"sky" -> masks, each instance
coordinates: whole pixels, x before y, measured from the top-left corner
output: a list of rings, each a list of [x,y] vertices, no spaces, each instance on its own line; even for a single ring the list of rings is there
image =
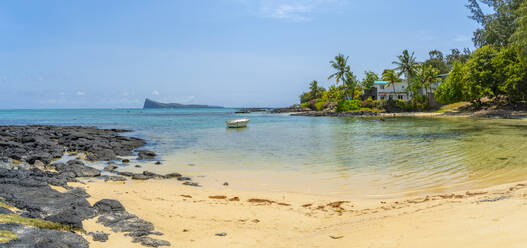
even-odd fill
[[[365,69],[380,73],[385,69],[393,67],[392,62],[405,48],[414,52],[419,61],[425,61],[429,50],[436,49],[446,53],[452,48],[473,48],[471,37],[478,25],[469,19],[464,0],[425,1],[421,0],[164,0],[148,1],[92,0],[88,1],[50,0],[43,1],[17,0],[2,0],[0,4],[0,109],[77,108],[141,108],[145,98],[166,102],[220,105],[230,107],[273,107],[288,106],[298,102],[298,96],[308,89],[309,81],[316,80],[324,87],[334,83],[327,79],[332,72],[328,62],[340,52],[349,57],[349,63],[357,78],[363,78]]]

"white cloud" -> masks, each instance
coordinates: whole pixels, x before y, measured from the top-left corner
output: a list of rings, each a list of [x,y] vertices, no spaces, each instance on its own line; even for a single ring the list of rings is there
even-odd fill
[[[152,93],[152,95],[156,96],[160,95],[160,94],[157,90],[153,90]]]
[[[120,95],[124,96],[128,96],[130,94],[128,92],[124,92]]]
[[[253,1],[241,0],[232,0],[238,3],[244,4],[250,11],[262,17],[276,19],[300,22],[304,22],[312,20],[314,13],[319,10],[337,6],[337,7],[347,3],[347,0],[257,0]]]
[[[77,94],[79,96],[84,96],[87,94],[85,92],[81,91],[77,91],[76,95]]]

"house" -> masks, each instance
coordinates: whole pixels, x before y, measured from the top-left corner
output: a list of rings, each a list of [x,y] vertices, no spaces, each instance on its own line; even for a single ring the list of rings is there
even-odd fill
[[[375,81],[374,86],[377,90],[377,99],[382,101],[383,100],[397,99],[404,100],[410,100],[409,95],[406,89],[408,85],[405,81],[386,86],[389,82],[390,81]]]
[[[398,99],[401,100],[410,100],[411,96],[407,90],[408,85],[406,81],[395,83],[394,87],[393,85],[386,86],[390,81],[375,81],[374,86],[377,90],[377,99],[380,100]],[[432,83],[428,89],[421,89],[417,92],[422,95],[426,95],[429,97],[433,98],[433,94],[437,89],[442,82],[435,82],[437,83]]]

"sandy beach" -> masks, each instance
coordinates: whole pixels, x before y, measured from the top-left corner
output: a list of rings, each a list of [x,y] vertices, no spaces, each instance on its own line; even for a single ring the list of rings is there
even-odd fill
[[[157,231],[164,233],[163,238],[171,242],[173,247],[525,247],[527,243],[526,234],[522,227],[527,214],[527,183],[517,183],[476,190],[398,199],[353,199],[294,193],[266,192],[233,190],[228,187],[222,190],[217,188],[183,186],[172,180],[151,180],[146,182],[130,181],[123,183],[97,181],[85,184],[69,183],[73,186],[84,187],[91,196],[88,200],[92,203],[106,198],[119,200],[129,212],[153,223]],[[131,242],[131,238],[115,233],[90,219],[83,222],[85,230],[89,232],[102,231],[110,233],[109,240],[105,243],[93,242],[90,247],[142,247]],[[216,236],[222,233],[226,236]]]

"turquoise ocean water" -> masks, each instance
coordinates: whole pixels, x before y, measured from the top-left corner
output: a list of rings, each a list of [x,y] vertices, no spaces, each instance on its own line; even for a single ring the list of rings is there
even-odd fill
[[[377,118],[328,118],[294,117],[276,114],[258,113],[242,115],[234,114],[235,109],[187,109],[165,110],[121,109],[84,109],[80,110],[0,110],[0,125],[22,125],[33,124],[97,126],[103,128],[120,128],[133,130],[129,135],[147,139],[148,148],[177,161],[177,167],[191,163],[213,169],[294,171],[315,174],[333,175],[341,180],[347,175],[371,177],[370,183],[376,187],[396,185],[400,188],[409,189],[443,187],[450,184],[477,183],[486,185],[527,179],[527,122],[518,120],[488,120],[398,117],[381,119]],[[247,117],[251,120],[248,129],[225,129],[225,120]],[[345,182],[350,188],[354,182]]]

